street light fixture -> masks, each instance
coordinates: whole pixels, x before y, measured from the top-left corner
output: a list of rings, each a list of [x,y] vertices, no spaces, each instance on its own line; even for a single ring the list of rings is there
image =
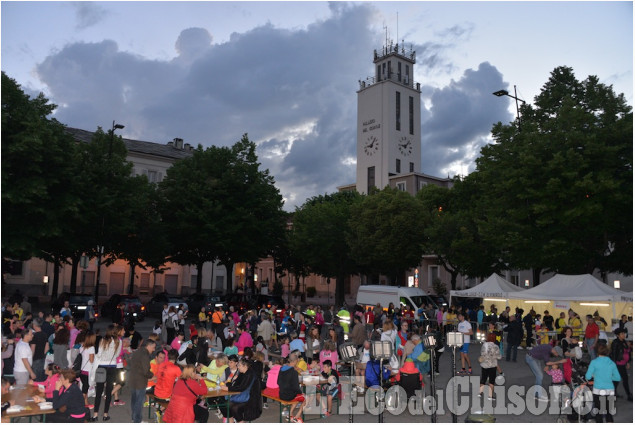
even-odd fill
[[[464,342],[464,335],[460,332],[448,332],[446,337],[447,345],[452,348],[452,354],[451,358],[452,364],[452,377],[451,379],[453,383],[453,398],[452,421],[453,423],[457,423],[458,420],[456,412],[457,386],[455,378],[456,378],[456,349],[462,346]]]
[[[95,289],[94,296],[96,305],[98,302],[101,268],[101,261],[104,250],[103,240],[104,236],[104,217],[102,212],[101,238],[102,244],[97,247],[98,258],[97,259],[97,268]],[[108,156],[108,167],[110,167],[110,160],[112,155],[112,151],[114,140],[115,130],[125,128],[125,126],[120,124],[116,124],[113,119],[112,128],[110,132],[110,136]]]
[[[524,106],[526,103],[524,100],[517,97],[516,85],[514,85],[514,96],[510,95],[508,91],[504,90],[499,90],[495,92],[491,93],[494,95],[498,97],[507,96],[512,98],[515,99],[516,103],[517,114],[518,126],[519,131],[521,131],[521,120],[519,112],[519,108],[518,101],[521,101]]]
[[[430,376],[431,390],[432,400],[433,406],[432,405],[431,423],[437,423],[437,417],[436,413],[437,409],[436,393],[435,378],[435,364],[436,360],[435,358],[436,352],[435,352],[437,340],[434,334],[427,334],[423,336],[423,343],[425,347],[430,352],[431,370]]]

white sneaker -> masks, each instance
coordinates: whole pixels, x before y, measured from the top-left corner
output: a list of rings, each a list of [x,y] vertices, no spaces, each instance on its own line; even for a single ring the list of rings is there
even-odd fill
[[[263,403],[263,409],[268,409],[268,403]]]
[[[518,346],[517,349],[520,350],[524,350],[524,348],[520,346]]]

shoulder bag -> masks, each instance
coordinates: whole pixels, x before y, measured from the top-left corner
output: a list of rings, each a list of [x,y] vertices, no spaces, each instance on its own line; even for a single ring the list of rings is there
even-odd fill
[[[107,378],[107,371],[105,367],[100,366],[96,369],[95,374],[95,383],[98,384],[102,384],[106,382]],[[116,353],[116,349],[111,359],[109,363],[114,359]]]
[[[233,395],[229,398],[229,401],[233,403],[244,403],[250,400],[250,391],[253,384],[256,378],[252,378],[252,380],[247,388],[239,394]]]

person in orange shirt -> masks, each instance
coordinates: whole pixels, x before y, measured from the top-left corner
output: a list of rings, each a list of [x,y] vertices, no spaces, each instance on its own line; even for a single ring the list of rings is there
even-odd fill
[[[212,330],[214,330],[215,334],[218,335],[223,335],[223,324],[222,324],[224,316],[222,311],[220,307],[215,307],[215,311],[212,315]]]
[[[157,401],[169,401],[170,397],[171,397],[175,382],[181,374],[181,368],[176,363],[178,356],[178,351],[171,349],[168,353],[168,360],[158,365],[156,371],[156,382],[154,386],[154,396]]]
[[[146,402],[143,406],[147,407],[149,403],[149,399],[148,395],[154,395],[154,387],[156,384],[158,373],[159,366],[165,361],[166,355],[164,351],[158,351],[154,359],[150,363],[150,369],[153,374],[153,376],[148,382],[146,389]]]

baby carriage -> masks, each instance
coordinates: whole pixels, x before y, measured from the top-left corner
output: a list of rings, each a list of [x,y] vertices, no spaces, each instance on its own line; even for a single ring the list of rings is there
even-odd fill
[[[591,417],[593,399],[592,390],[592,382],[588,382],[585,378],[586,368],[584,363],[579,363],[572,367],[570,382],[561,394],[561,408],[556,422],[561,423],[571,422],[571,423],[588,421]]]

